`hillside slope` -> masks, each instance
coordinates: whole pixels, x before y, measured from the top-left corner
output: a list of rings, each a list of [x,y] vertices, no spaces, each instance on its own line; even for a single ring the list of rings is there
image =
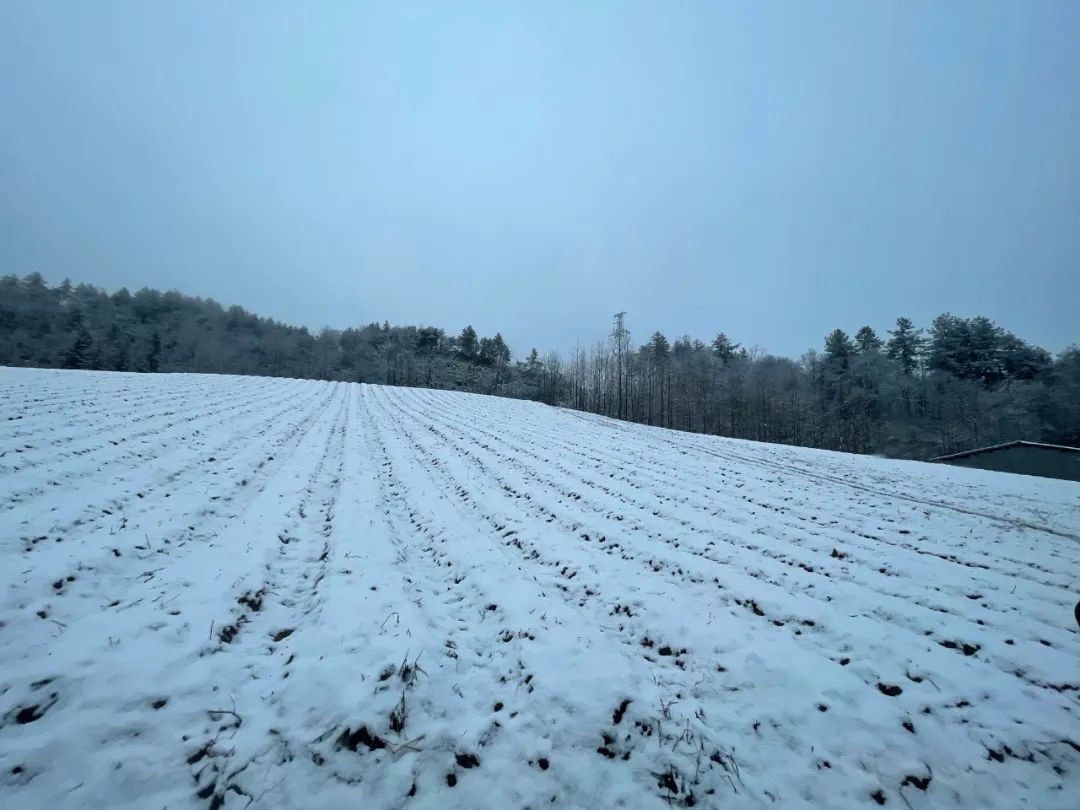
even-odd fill
[[[524,402],[445,392],[278,379],[0,369],[0,803],[14,807],[665,807],[1074,807],[1080,780],[1080,638],[1071,615],[1080,581],[1080,486],[1070,483],[749,443],[646,428]]]

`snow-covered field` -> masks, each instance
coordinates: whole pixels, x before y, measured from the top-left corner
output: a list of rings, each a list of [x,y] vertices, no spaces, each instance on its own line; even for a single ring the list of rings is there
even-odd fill
[[[717,807],[1072,808],[1080,807],[1080,638],[1071,612],[1080,590],[1080,484],[741,442],[639,427],[531,403],[434,391],[278,379],[0,369],[0,805],[6,808]]]

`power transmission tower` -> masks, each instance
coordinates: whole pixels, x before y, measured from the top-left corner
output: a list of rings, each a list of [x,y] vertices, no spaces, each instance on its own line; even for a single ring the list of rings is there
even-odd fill
[[[624,378],[624,359],[629,346],[630,335],[624,324],[625,312],[619,312],[614,315],[614,328],[611,336],[613,340],[616,357],[617,385],[617,415],[619,419],[625,419]]]

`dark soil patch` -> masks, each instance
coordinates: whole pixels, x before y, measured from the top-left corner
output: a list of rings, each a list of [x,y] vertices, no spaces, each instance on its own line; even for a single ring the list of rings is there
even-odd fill
[[[345,747],[352,751],[356,751],[361,744],[366,746],[370,750],[374,750],[383,749],[387,747],[386,741],[377,736],[370,733],[366,726],[361,726],[355,731],[351,731],[347,728],[339,737],[337,742],[339,747]]]
[[[480,766],[480,761],[476,755],[469,753],[456,755],[455,759],[458,765],[463,768],[468,769]]]
[[[247,622],[247,617],[241,617],[237,622],[225,626],[219,630],[219,639],[224,643],[229,644],[237,636],[241,625]]]
[[[926,791],[931,781],[932,777],[928,776],[924,778],[913,775],[907,775],[902,784],[905,785],[910,785],[922,791]]]
[[[670,793],[679,793],[678,783],[676,781],[674,771],[669,771],[656,775],[658,779],[658,787]]]
[[[237,599],[239,604],[248,608],[253,612],[260,612],[265,589],[260,589],[255,592],[247,592]]]
[[[981,646],[977,644],[972,644],[964,642],[958,642],[949,640],[939,642],[940,646],[950,649],[958,650],[962,651],[965,656],[972,656],[980,650]]]
[[[15,722],[19,724],[27,724],[35,721],[41,718],[44,714],[39,705],[31,705],[19,709],[15,716]]]

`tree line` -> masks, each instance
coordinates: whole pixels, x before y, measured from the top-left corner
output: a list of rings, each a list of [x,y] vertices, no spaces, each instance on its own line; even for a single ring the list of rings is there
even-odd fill
[[[982,316],[965,318],[946,313],[937,317],[926,331],[902,316],[884,336],[864,325],[852,335],[839,327],[825,337],[821,350],[811,349],[796,361],[739,345],[722,332],[708,343],[685,335],[671,342],[662,332],[653,332],[645,343],[632,349],[623,314],[617,315],[610,340],[587,351],[579,347],[558,371],[559,387],[549,400],[579,409],[652,425],[723,436],[897,457],[921,458],[1019,438],[1080,446],[1080,350],[1074,345],[1055,358]]]
[[[194,372],[275,376],[439,387],[500,394],[514,376],[510,350],[500,334],[481,338],[471,326],[453,338],[435,327],[394,326],[374,323],[356,329],[309,331],[255,315],[238,306],[225,307],[213,300],[142,288],[133,294],[124,288],[110,294],[90,285],[65,282],[51,287],[40,274],[0,277],[0,365],[148,372]]]
[[[795,360],[740,345],[721,332],[708,342],[683,336],[671,341],[658,330],[635,347],[623,313],[616,314],[610,338],[587,349],[578,347],[566,359],[554,352],[541,357],[535,348],[517,362],[501,335],[480,336],[470,325],[454,336],[432,326],[392,326],[387,323],[312,332],[206,299],[147,289],[109,293],[87,284],[51,286],[38,274],[0,278],[0,365],[150,372],[178,371],[281,376],[443,388],[532,399],[650,425],[731,437],[899,457],[921,458],[1019,438],[1080,446],[1080,349],[1074,346],[1054,357],[982,316],[965,318],[943,313],[925,330],[902,317],[883,336],[870,326],[829,332],[821,346]]]

